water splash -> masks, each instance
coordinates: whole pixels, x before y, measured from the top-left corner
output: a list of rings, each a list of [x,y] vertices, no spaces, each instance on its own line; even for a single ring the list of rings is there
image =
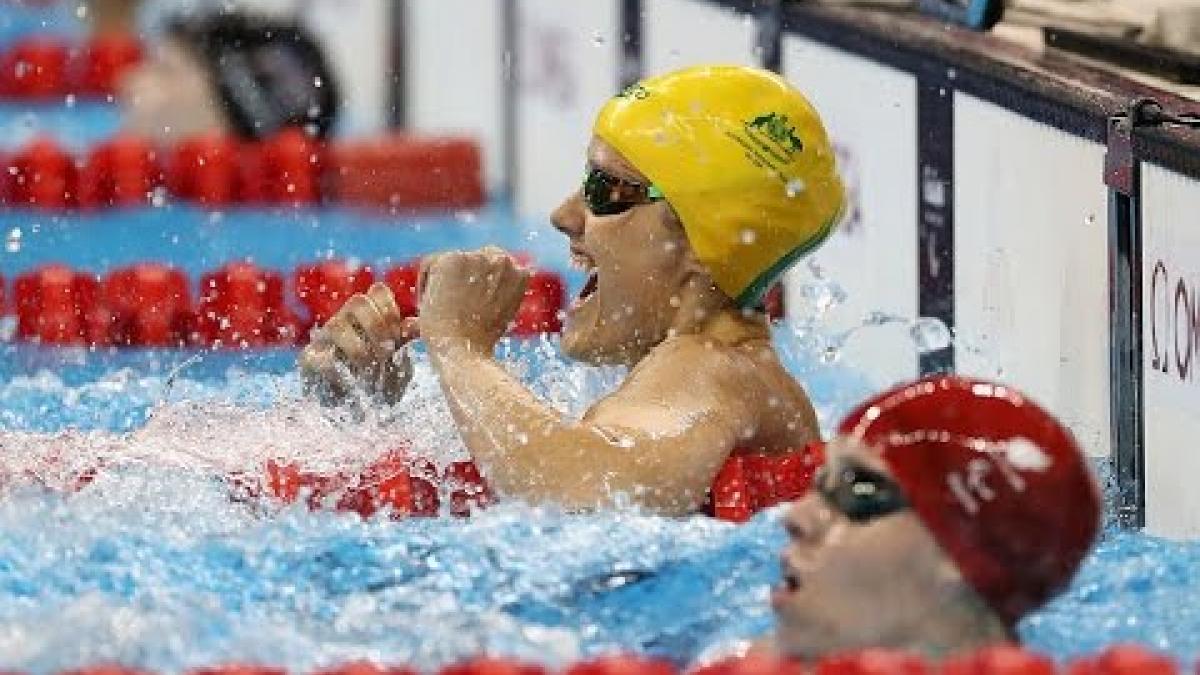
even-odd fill
[[[6,252],[15,254],[21,251],[23,242],[22,237],[22,229],[14,227],[9,232],[5,241],[5,248]]]
[[[42,674],[109,660],[170,673],[213,662],[267,662],[301,672],[364,657],[428,669],[480,652],[516,656],[551,665],[616,650],[655,654],[682,663],[713,644],[761,635],[772,626],[767,600],[783,538],[777,510],[739,527],[704,518],[666,519],[625,511],[578,515],[508,503],[467,520],[447,518],[389,521],[230,498],[225,472],[258,468],[266,457],[280,455],[325,467],[348,467],[375,456],[381,438],[405,437],[418,451],[450,460],[463,452],[425,355],[416,353],[414,385],[397,408],[379,411],[326,411],[301,398],[290,352],[253,359],[220,354],[146,353],[135,355],[43,350],[8,345],[0,360],[0,398],[5,401],[0,460],[23,478],[7,481],[0,507],[0,667]],[[1198,649],[1200,589],[1188,572],[1200,564],[1200,546],[1109,533],[1066,596],[1021,626],[1022,637],[1037,648],[1064,655],[1089,651],[1116,638],[1144,641],[1181,655]],[[620,384],[624,369],[583,367],[560,358],[554,339],[505,344],[504,364],[565,415],[575,415]],[[776,327],[776,342],[789,368],[804,380],[826,427],[870,389],[844,361],[823,364],[823,350],[845,342],[854,331],[831,335],[818,323]],[[896,325],[938,332],[935,325],[878,312],[864,316],[860,330]],[[105,467],[90,485],[70,494],[48,489],[99,463]]]

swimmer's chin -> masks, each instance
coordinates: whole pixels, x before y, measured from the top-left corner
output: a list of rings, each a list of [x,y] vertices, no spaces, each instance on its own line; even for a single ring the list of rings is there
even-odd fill
[[[614,340],[608,341],[603,340],[602,331],[594,325],[586,326],[571,323],[569,317],[561,335],[560,348],[564,355],[575,360],[594,366],[632,366],[645,355],[653,345],[645,344],[641,340],[623,341]]]

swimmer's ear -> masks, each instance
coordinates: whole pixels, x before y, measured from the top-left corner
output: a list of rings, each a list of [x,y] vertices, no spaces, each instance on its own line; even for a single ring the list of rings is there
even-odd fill
[[[684,230],[682,222],[675,210],[667,201],[660,202],[665,210],[667,223],[674,229],[682,233]]]
[[[435,256],[426,256],[421,259],[420,263],[416,288],[416,296],[418,301],[423,297],[427,284],[427,280],[429,267]]]
[[[679,239],[679,245],[682,246],[684,252],[683,265],[689,279],[694,282],[701,281],[709,285],[715,285],[707,267],[699,260],[691,246],[689,241],[680,228]]]

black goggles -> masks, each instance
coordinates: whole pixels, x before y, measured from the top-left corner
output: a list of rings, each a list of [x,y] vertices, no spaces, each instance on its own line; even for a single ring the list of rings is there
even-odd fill
[[[819,470],[814,478],[814,487],[830,508],[842,514],[850,521],[861,524],[905,510],[909,505],[900,488],[892,479],[878,472],[856,464],[844,464],[833,468],[826,465]]]
[[[657,187],[613,176],[599,168],[591,167],[586,170],[582,185],[583,198],[589,210],[598,217],[622,213],[636,206],[663,200],[665,196]]]

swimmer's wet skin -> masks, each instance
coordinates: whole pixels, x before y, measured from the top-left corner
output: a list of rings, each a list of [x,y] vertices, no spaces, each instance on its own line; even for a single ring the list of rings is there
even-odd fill
[[[494,360],[494,349],[520,302],[528,274],[499,248],[427,257],[421,278],[420,331],[466,446],[499,494],[535,502],[549,501],[574,510],[623,501],[671,515],[698,511],[721,464],[736,450],[785,453],[818,438],[817,420],[805,391],[783,369],[772,346],[766,316],[753,308],[786,267],[825,239],[841,212],[844,192],[825,130],[810,104],[777,75],[743,66],[694,67],[643,81],[616,96],[600,111],[588,151],[584,186],[553,212],[553,225],[567,237],[574,262],[588,272],[588,281],[569,309],[561,343],[566,355],[591,363],[633,366],[623,386],[575,420],[567,420],[532,394]],[[319,385],[334,369],[318,365],[314,351],[330,352],[363,377],[378,377],[379,368],[355,366],[371,358],[390,359],[399,341],[370,329],[393,321],[383,316],[349,319],[358,330],[339,333],[301,355],[301,368]]]
[[[940,376],[897,387],[862,404],[842,422],[810,495],[793,507],[785,521],[791,543],[782,555],[782,583],[771,596],[778,624],[773,647],[789,655],[810,657],[871,647],[888,647],[922,652],[937,657],[1015,638],[1015,623],[1065,589],[1093,543],[1100,526],[1100,494],[1083,455],[1070,433],[1045,411],[1008,386],[964,378]]]

